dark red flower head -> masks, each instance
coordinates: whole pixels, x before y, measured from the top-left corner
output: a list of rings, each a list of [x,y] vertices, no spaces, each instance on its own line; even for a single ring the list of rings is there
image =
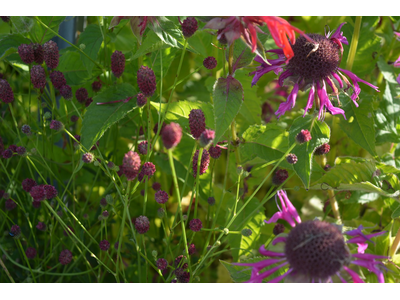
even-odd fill
[[[147,98],[141,93],[140,92],[137,96],[137,103],[138,107],[144,107],[142,106],[146,105],[147,101]]]
[[[45,190],[43,185],[38,185],[40,186],[35,185],[37,186],[33,186],[30,191],[30,194],[34,200],[35,201],[41,201],[45,200],[46,196]]]
[[[213,147],[214,146],[211,146],[208,151],[210,155],[213,159],[218,159],[220,156],[222,152],[221,148],[217,146]]]
[[[11,236],[17,239],[20,238],[21,234],[21,230],[19,226],[15,224],[15,225],[12,226],[10,230],[10,234],[13,235]]]
[[[127,178],[128,181],[134,180],[137,176],[138,175],[141,163],[140,157],[138,153],[132,151],[128,151],[130,152],[126,153],[123,159],[123,172]]]
[[[166,260],[163,258],[159,258],[156,263],[157,268],[161,270],[162,271],[166,270],[168,266],[168,264],[167,260]]]
[[[46,64],[49,69],[53,69],[57,68],[59,61],[59,52],[57,44],[54,41],[50,40],[43,45],[44,55],[44,60]]]
[[[160,190],[155,193],[155,199],[157,203],[162,204],[166,203],[168,201],[169,197],[168,193],[162,190]]]
[[[102,84],[100,80],[98,81],[94,81],[92,84],[92,90],[95,92],[101,91],[100,90],[102,86]]]
[[[89,152],[82,155],[82,161],[85,163],[92,163],[94,160],[94,155],[91,153]]]
[[[197,219],[192,219],[189,223],[189,227],[192,231],[197,232],[199,232],[203,226],[201,220]]]
[[[106,240],[102,240],[99,244],[100,249],[103,251],[108,251],[108,250],[110,247],[110,243]]]
[[[118,78],[123,74],[125,67],[125,58],[124,54],[120,51],[117,50],[112,54],[111,59],[111,69],[114,76]]]
[[[161,188],[161,184],[157,182],[154,182],[152,186],[153,190],[155,191],[159,191]]]
[[[212,70],[210,69],[214,69],[217,65],[217,61],[214,57],[210,56],[210,57],[205,58],[203,62],[204,67],[207,67],[205,68]]]
[[[54,130],[59,131],[63,129],[64,129],[64,127],[63,123],[57,120],[52,120],[49,127]]]
[[[43,187],[45,191],[46,199],[50,200],[51,199],[55,198],[58,194],[58,192],[56,188],[54,186],[50,185],[44,185]]]
[[[205,173],[208,168],[210,160],[210,156],[207,150],[203,148],[203,152],[200,164],[199,176]],[[197,150],[194,155],[193,160],[193,166],[192,164],[193,170],[193,175],[196,179],[197,174],[199,150]]]
[[[46,84],[46,77],[45,72],[42,66],[38,65],[34,65],[31,69],[31,81],[34,87],[40,89],[44,88]]]
[[[201,133],[205,131],[206,127],[205,121],[205,117],[203,111],[200,109],[192,109],[189,114],[189,125],[192,136],[196,139],[200,138]]]
[[[22,61],[27,64],[31,64],[34,60],[34,51],[31,45],[23,44],[21,44],[18,48],[18,53]]]
[[[66,265],[70,263],[72,260],[72,252],[67,249],[63,250],[62,250],[59,256],[59,261],[62,265]]]
[[[88,98],[88,92],[85,87],[84,89],[83,87],[78,89],[77,89],[75,93],[76,98],[79,103],[85,103]]]
[[[139,88],[145,97],[149,97],[153,95],[156,89],[156,78],[153,70],[148,67],[144,66],[141,66],[137,72],[137,81]]]
[[[37,229],[41,231],[45,231],[47,227],[46,226],[44,223],[39,221],[37,225],[36,226]]]
[[[8,211],[10,211],[16,208],[17,206],[17,204],[11,199],[7,199],[5,202],[5,209]]]
[[[301,130],[300,133],[298,133],[296,137],[296,141],[300,144],[302,144],[311,140],[312,138],[310,132],[307,130]]]
[[[36,249],[31,247],[30,247],[26,249],[26,252],[25,252],[28,259],[34,259],[36,257],[37,253]]]
[[[273,184],[275,185],[279,185],[283,183],[288,177],[289,176],[287,171],[284,169],[278,169],[273,176],[272,181]]]
[[[65,84],[66,86],[66,81],[64,76],[62,72],[58,71],[54,71],[50,74],[50,78],[53,85],[57,90],[60,90]]]
[[[324,143],[324,144],[320,146],[317,148],[316,149],[314,153],[316,155],[323,155],[329,153],[330,149],[330,145],[326,143]]]
[[[161,136],[162,136],[163,143],[165,147],[165,148],[170,149],[178,145],[181,140],[182,136],[182,129],[179,124],[173,122],[165,126],[162,130]]]
[[[14,101],[14,95],[10,85],[9,84],[5,79],[0,79],[0,99],[5,103],[10,103]]]
[[[26,192],[30,192],[33,187],[36,186],[36,181],[32,179],[28,178],[27,178],[22,181],[22,187]]]
[[[143,155],[147,155],[148,149],[147,151],[148,147],[148,143],[147,141],[143,141],[139,143],[138,148],[139,153]]]
[[[185,38],[189,38],[190,37],[196,32],[198,28],[198,24],[197,20],[193,17],[188,17],[181,23],[182,27],[182,32]]]
[[[34,62],[35,62],[40,65],[43,64],[44,58],[44,52],[43,47],[39,44],[35,43],[31,45],[33,46],[32,47],[34,52]]]
[[[149,229],[150,223],[147,217],[145,216],[139,216],[135,221],[135,227],[138,232],[138,233],[142,234],[146,233]]]
[[[71,100],[73,96],[71,87],[69,85],[65,85],[60,88],[60,93],[64,98],[66,100]]]
[[[288,154],[286,157],[287,162],[290,164],[296,164],[298,160],[297,156],[294,154]]]

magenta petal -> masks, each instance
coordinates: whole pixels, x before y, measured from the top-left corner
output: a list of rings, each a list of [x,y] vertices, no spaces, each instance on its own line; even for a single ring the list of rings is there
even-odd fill
[[[400,67],[400,55],[399,57],[394,63],[394,67]]]
[[[266,220],[264,221],[266,224],[275,223],[280,219],[283,219],[283,212],[276,212],[268,221]],[[294,227],[293,225],[292,227]]]
[[[314,84],[313,84],[310,90],[308,98],[307,104],[305,108],[305,113],[304,111],[303,117],[305,116],[308,111],[313,105],[315,91],[315,87]]]
[[[271,275],[277,271],[279,269],[284,266],[288,264],[288,262],[286,262],[273,268],[268,270],[267,271],[260,274],[256,277],[246,282],[250,283],[252,282],[255,283],[261,283],[263,279]]]
[[[339,25],[339,26],[330,38],[332,39],[334,38],[338,40],[342,43],[348,45],[348,43],[347,39],[343,34],[343,32],[341,32],[341,29],[344,24],[346,24],[346,22],[343,23]]]
[[[338,68],[338,70],[346,74],[351,80],[353,84],[354,93],[353,94],[350,98],[354,101],[357,99],[359,94],[361,90],[358,84],[358,82],[361,82],[369,86],[379,92],[379,88],[366,81],[363,80],[358,77],[353,73],[349,71],[344,69]]]
[[[356,272],[355,272],[349,268],[345,266],[343,266],[344,270],[347,271],[352,278],[354,283],[364,283],[364,282]]]
[[[260,254],[265,255],[263,256],[278,257],[283,257],[286,255],[283,253],[275,252],[267,250],[266,250],[264,245],[262,245],[259,249]]]
[[[397,83],[400,84],[400,73],[399,75],[396,79]]]
[[[357,243],[358,247],[358,252],[359,254],[363,254],[368,247],[368,244],[366,243]]]
[[[287,272],[282,275],[279,276],[267,282],[268,283],[277,283],[283,279],[285,277],[290,274],[293,270],[294,269],[289,269]]]
[[[336,273],[336,274],[342,282],[343,283],[347,283],[347,281],[342,278],[339,273]]]
[[[272,241],[272,245],[276,245],[278,243],[285,243],[287,238],[285,237],[279,237],[277,238],[276,238]]]
[[[253,267],[259,270],[260,270],[266,267],[279,262],[283,260],[281,259],[267,259],[259,262],[253,263],[233,263],[233,265],[242,266],[248,266]]]
[[[387,256],[383,256],[371,254],[364,254],[358,253],[360,254],[352,254],[352,256],[357,258],[369,260],[380,259],[389,259],[389,257]]]
[[[281,86],[283,86],[284,80],[288,77],[294,74],[288,70],[287,70],[283,72],[280,76],[278,80],[278,84]]]
[[[279,193],[280,191],[280,195],[283,196],[284,200],[285,200],[288,211],[294,220],[298,222],[296,223],[301,223],[301,220],[299,215],[296,209],[290,201],[287,196],[286,192],[282,190],[281,190],[277,192]]]
[[[331,73],[334,78],[338,81],[340,89],[341,88],[343,88],[343,83],[340,77],[337,73]]]
[[[285,114],[286,111],[290,110],[295,106],[297,95],[299,90],[299,86],[298,83],[296,83],[293,88],[286,102],[280,104],[279,108],[278,109],[275,113],[278,117],[278,118]]]

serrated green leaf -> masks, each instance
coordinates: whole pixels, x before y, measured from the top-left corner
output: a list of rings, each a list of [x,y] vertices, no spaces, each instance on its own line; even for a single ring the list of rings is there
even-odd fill
[[[192,109],[201,109],[204,113],[206,121],[206,126],[211,129],[214,129],[213,117],[213,113],[211,104],[203,102],[192,101],[182,100],[184,101],[174,102],[169,105],[167,114],[166,115],[166,120],[173,122],[179,123],[183,128],[188,128],[189,124],[188,125],[188,120],[189,114]],[[156,110],[160,112],[160,103],[151,101],[151,104]],[[161,112],[165,112],[167,105],[166,103],[161,103]]]
[[[192,48],[194,50],[197,52],[204,58],[212,55],[213,51],[213,47],[210,47],[213,39],[213,37],[209,32],[202,30],[197,30],[193,36],[188,39],[188,43]]]
[[[252,63],[257,53],[253,53],[247,44],[241,39],[237,39],[234,44],[233,55],[233,70],[236,70],[244,67],[247,66]],[[226,51],[226,59],[228,62],[229,51]]]
[[[395,69],[393,65],[388,65],[382,56],[378,59],[377,63],[378,67],[386,81],[391,82],[389,83],[397,84],[395,74]]]
[[[174,23],[165,17],[160,16],[157,19],[158,22],[155,24],[151,24],[154,32],[160,39],[162,41],[167,45],[171,46],[172,47],[182,48],[180,42],[183,43],[184,39],[180,29],[178,29]]]
[[[23,34],[21,33],[29,32],[33,26],[34,25],[34,21],[32,17],[20,16],[11,16],[11,20],[13,27],[17,32]]]
[[[330,138],[330,129],[326,123],[318,121],[313,115],[307,115],[304,117],[299,117],[295,119],[289,131],[289,147],[295,143],[297,134],[299,134],[301,130],[306,129],[310,131],[312,138],[310,141],[302,144],[297,144],[291,152],[296,155],[298,159],[298,162],[292,166],[296,173],[302,181],[306,189],[308,189],[310,185],[311,174],[314,151],[315,149],[325,143],[328,143]]]
[[[35,23],[30,33],[34,38],[37,42],[42,44],[48,41],[55,36],[55,34],[43,26],[38,22],[35,19]],[[64,16],[40,16],[42,17],[38,17],[41,21],[54,31],[58,33],[60,24],[64,21],[66,17]],[[73,19],[69,21],[73,22]]]
[[[18,48],[21,44],[29,44],[32,42],[31,41],[20,34],[8,34],[10,35],[5,35],[0,41],[0,59],[12,53],[17,52]]]
[[[371,155],[376,156],[375,147],[375,133],[373,112],[372,103],[372,97],[368,95],[364,95],[363,98],[358,101],[359,107],[356,107],[351,99],[347,96],[341,95],[340,98],[341,103],[346,115],[347,121],[339,117],[339,124],[341,128],[347,135],[350,138],[356,143],[368,151]]]
[[[68,85],[81,85],[85,83],[90,80],[90,76],[88,72],[81,59],[80,53],[73,51],[68,51],[64,54],[60,58],[58,69],[60,71],[63,73]]]
[[[81,139],[81,143],[86,149],[90,149],[94,144],[95,142],[99,140],[108,128],[116,122],[120,120],[128,113],[136,107],[136,101],[132,99],[126,103],[122,102],[102,105],[96,105],[97,102],[106,102],[125,99],[132,96],[136,95],[136,91],[134,87],[127,83],[123,83],[123,84],[112,86],[98,94],[93,99],[93,104],[89,106],[82,122]]]
[[[220,259],[220,263],[226,268],[230,275],[232,280],[235,282],[245,282],[249,280],[251,276],[251,267],[237,266],[225,261],[221,260]],[[264,258],[260,257],[258,258],[250,259],[245,262],[253,263],[257,262],[263,259]]]
[[[91,24],[86,27],[84,31],[80,36],[78,42],[79,46],[84,45],[83,52],[87,54],[91,59],[96,60],[101,45],[103,41],[103,37],[100,29],[98,25]],[[91,74],[94,63],[81,52],[81,59],[84,66],[86,67],[88,74]]]
[[[248,128],[242,135],[244,142],[240,145],[241,149],[241,157],[243,162],[245,162],[254,159],[255,157],[259,157],[267,162],[281,158],[283,154],[287,151],[287,139],[288,133],[281,127],[273,123],[269,123],[265,125],[255,125]]]
[[[391,216],[392,219],[399,218],[400,216],[400,204],[393,212]]]
[[[170,45],[164,43],[156,34],[155,32],[151,31],[149,31],[146,37],[141,45],[132,58],[132,60],[139,58],[139,57],[152,52],[162,49],[168,48],[169,46]]]
[[[385,89],[382,100],[380,104],[380,107],[388,122],[390,127],[393,131],[397,133],[395,129],[399,118],[400,108],[400,99],[396,98],[399,93],[400,93],[400,89],[398,88],[398,84],[392,84],[386,81]]]
[[[215,128],[215,143],[219,142],[226,131],[238,113],[242,104],[244,95],[242,86],[240,82],[231,76],[229,76],[225,78],[220,77],[216,82],[213,89],[214,118]]]

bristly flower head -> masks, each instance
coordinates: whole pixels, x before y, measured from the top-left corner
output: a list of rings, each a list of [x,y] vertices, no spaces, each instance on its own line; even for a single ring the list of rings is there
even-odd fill
[[[21,230],[19,226],[15,224],[15,225],[12,226],[10,230],[10,234],[13,238],[18,239],[21,237]]]
[[[47,227],[46,226],[44,223],[39,221],[37,225],[36,226],[37,229],[41,231],[45,231]]]
[[[38,65],[34,65],[31,69],[31,81],[34,87],[40,89],[44,88],[46,84],[46,78],[45,71],[42,66]]]
[[[326,143],[324,143],[324,144],[320,146],[316,149],[315,148],[314,155],[323,155],[329,153],[330,149],[330,145]]]
[[[82,156],[82,161],[85,163],[92,163],[94,160],[94,155],[92,153],[88,152],[89,153],[84,153]]]
[[[64,127],[63,123],[57,120],[52,120],[49,127],[54,130],[59,131],[63,129],[64,129]]]
[[[26,156],[27,152],[25,147],[21,146],[17,147],[16,151],[18,154],[18,155],[22,156]]]
[[[199,232],[203,226],[201,220],[197,219],[192,219],[189,223],[189,227],[192,231],[197,232]]]
[[[126,153],[123,159],[123,166],[122,164],[123,169],[123,173],[126,176],[128,181],[134,180],[137,176],[138,175],[141,163],[140,157],[138,153],[132,151],[128,151],[130,152]]]
[[[43,185],[38,185],[40,186],[35,186],[31,188],[30,193],[30,194],[34,200],[35,201],[42,201],[46,199],[46,193]]]
[[[102,240],[99,244],[100,249],[103,251],[108,251],[108,250],[110,247],[110,243],[106,240]]]
[[[294,45],[296,41],[295,36],[295,32],[299,33],[305,36],[306,39],[312,42],[310,38],[305,35],[302,31],[291,25],[285,20],[279,17],[267,16],[254,16],[238,17],[232,16],[230,17],[217,17],[210,20],[203,28],[218,29],[218,40],[226,40],[229,46],[237,39],[241,37],[252,50],[254,53],[259,47],[258,51],[262,56],[264,51],[262,47],[262,43],[258,40],[257,33],[261,33],[266,34],[258,27],[266,24],[277,46],[281,48],[288,62],[294,56],[292,48],[290,46],[289,41]]]
[[[102,84],[100,80],[96,81],[95,80],[92,84],[92,90],[95,92],[101,91],[100,90],[102,86]]]
[[[54,198],[58,195],[58,191],[57,190],[54,186],[50,185],[45,185],[43,186],[45,193],[46,199],[49,200],[53,199]]]
[[[162,140],[164,145],[166,149],[170,149],[178,145],[181,140],[182,136],[182,129],[178,123],[171,122],[169,125],[167,125],[162,129],[161,134]]]
[[[0,79],[0,100],[1,100],[5,103],[10,103],[14,101],[14,95],[10,85],[9,84],[5,79]]]
[[[18,53],[22,61],[27,64],[31,64],[34,60],[34,51],[32,47],[32,45],[22,44],[18,47]]]
[[[280,49],[270,50],[266,51],[278,55],[277,59],[270,60],[270,65],[266,64],[261,57],[257,56],[255,60],[261,64],[256,71],[249,73],[255,75],[251,85],[255,85],[261,76],[273,70],[276,74],[281,73],[279,80],[279,85],[293,85],[293,89],[285,103],[280,104],[279,108],[275,114],[279,117],[294,107],[299,90],[305,91],[309,89],[309,95],[304,116],[313,105],[315,97],[320,98],[316,104],[319,111],[319,119],[323,119],[326,111],[333,115],[342,114],[345,118],[345,112],[340,108],[334,106],[329,98],[327,88],[330,88],[339,102],[339,88],[345,93],[351,88],[353,92],[350,97],[358,108],[357,100],[361,90],[358,83],[359,81],[373,88],[379,92],[378,87],[371,84],[359,78],[354,74],[347,70],[339,68],[340,63],[343,52],[343,48],[342,44],[349,44],[340,29],[346,23],[342,23],[333,34],[329,31],[325,36],[317,34],[310,34],[309,37],[313,39],[314,44],[302,36],[297,39],[295,44],[291,43],[294,56],[288,63],[285,59],[284,52]],[[346,75],[351,79],[351,84]]]
[[[65,85],[60,88],[60,93],[62,97],[66,100],[71,100],[73,96],[71,87],[69,85]]]
[[[70,263],[72,260],[72,252],[67,249],[63,250],[62,250],[59,256],[59,261],[62,265],[66,265]]]
[[[31,45],[33,46],[32,47],[34,52],[34,62],[35,62],[40,65],[43,63],[44,59],[44,51],[42,45],[38,44],[39,43],[35,43]]]
[[[207,150],[203,148],[203,152],[200,164],[199,175],[201,175],[205,173],[208,168],[210,160],[210,156]],[[193,158],[193,166],[192,164],[193,170],[193,175],[196,179],[197,175],[198,163],[199,150],[197,150],[194,155]]]
[[[27,178],[22,181],[22,187],[26,192],[30,192],[33,187],[36,186],[36,181],[32,179],[28,178]]]
[[[16,208],[17,206],[17,204],[11,199],[7,199],[5,202],[5,209],[8,211],[10,211]]]
[[[186,38],[188,38],[192,36],[197,30],[198,28],[198,24],[197,20],[193,17],[188,17],[182,22],[181,23],[183,36]]]
[[[43,45],[44,55],[44,60],[46,64],[49,69],[53,69],[57,68],[59,61],[59,50],[57,45],[54,41],[50,40]]]
[[[168,264],[167,260],[166,260],[163,258],[159,258],[156,262],[156,264],[157,268],[161,270],[162,271],[166,270],[168,266]]]
[[[50,74],[50,78],[52,83],[55,88],[55,89],[60,90],[65,84],[66,86],[66,80],[62,72],[58,71],[54,71]]]
[[[208,151],[210,155],[213,159],[218,159],[220,156],[222,152],[221,148],[217,145],[218,146],[211,146]]]
[[[306,142],[309,142],[312,138],[311,134],[310,133],[306,128],[306,130],[302,129],[297,135],[296,137],[296,141],[300,144],[302,144]]]
[[[148,176],[148,178],[151,178],[154,174],[156,171],[155,165],[154,164],[150,162],[145,162],[140,173],[140,175],[141,173],[144,179],[144,176]],[[141,181],[143,180],[138,180]]]
[[[36,249],[31,247],[28,247],[25,252],[26,255],[28,259],[34,259],[36,257],[37,253]]]
[[[75,93],[76,98],[79,103],[85,103],[88,98],[88,93],[87,89],[82,87],[82,88],[77,89]]]
[[[274,175],[272,179],[272,183],[275,185],[281,185],[288,177],[289,176],[287,170],[283,169],[278,169],[274,174]]]
[[[159,191],[161,188],[161,184],[158,182],[154,182],[152,185],[152,189],[155,191]]]
[[[140,90],[146,98],[147,97],[151,97],[154,93],[156,89],[156,78],[153,70],[146,66],[141,66],[137,72],[137,82]]]
[[[297,156],[294,154],[288,154],[286,157],[287,162],[290,164],[296,164],[298,160]]]
[[[142,234],[146,233],[149,229],[150,223],[147,217],[145,216],[139,216],[135,221],[135,227],[138,232],[138,233]]]
[[[210,206],[216,205],[215,204],[216,201],[214,197],[209,197],[207,201]]]
[[[205,118],[204,112],[200,109],[192,109],[189,114],[188,120],[191,133],[194,138],[197,139],[200,137],[201,133],[205,131],[206,127]]]
[[[21,127],[21,131],[28,136],[30,136],[32,134],[31,129],[32,128],[28,125],[26,124]]]
[[[7,149],[2,152],[2,156],[4,159],[8,159],[12,157],[13,155],[13,151],[11,149]]]
[[[148,143],[147,141],[143,141],[139,143],[138,148],[139,153],[143,155],[147,155],[148,149]]]
[[[112,54],[111,59],[111,69],[114,76],[118,78],[123,74],[125,67],[125,58],[124,54],[120,51],[117,50]]]
[[[142,106],[146,105],[147,101],[147,98],[141,93],[140,92],[137,96],[137,106],[140,107],[144,107]]]
[[[157,203],[162,204],[166,203],[168,201],[169,197],[168,193],[162,190],[160,190],[155,193],[155,199]]]
[[[217,61],[214,57],[210,56],[210,57],[205,58],[203,62],[204,67],[205,67],[210,70],[214,69],[217,65]]]
[[[357,265],[363,267],[376,274],[379,282],[384,282],[383,270],[384,266],[380,260],[388,257],[371,254],[364,254],[365,250],[368,246],[367,241],[371,242],[371,238],[386,233],[380,232],[365,235],[362,231],[363,227],[342,233],[338,226],[324,221],[315,220],[302,223],[300,218],[295,208],[288,198],[286,192],[281,190],[277,192],[282,207],[278,206],[279,212],[275,213],[269,221],[264,221],[268,224],[275,223],[279,219],[285,220],[293,228],[288,235],[280,234],[272,241],[271,246],[284,242],[284,247],[275,246],[273,251],[266,249],[264,245],[260,247],[259,252],[264,256],[273,257],[254,263],[236,263],[235,265],[252,267],[250,282],[261,282],[265,279],[272,283],[276,283],[285,278],[290,281],[303,282],[333,282],[332,277],[336,275],[343,282],[347,282],[340,274],[344,270],[354,282],[363,282],[357,272],[349,268],[349,264]],[[353,254],[347,246],[353,243],[358,244],[358,253]],[[286,272],[279,276],[273,274],[281,268],[288,268]],[[262,269],[275,264],[278,265],[263,272]],[[353,237],[346,242],[343,234]],[[283,249],[277,253],[278,248]]]

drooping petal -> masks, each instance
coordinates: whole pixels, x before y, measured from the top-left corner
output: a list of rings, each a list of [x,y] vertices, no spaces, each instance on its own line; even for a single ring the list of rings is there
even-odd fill
[[[356,272],[349,268],[345,266],[343,266],[344,270],[347,271],[352,278],[354,283],[365,283]]]
[[[358,84],[358,82],[361,82],[369,86],[379,92],[379,88],[366,81],[363,80],[358,77],[353,73],[349,71],[344,69],[338,68],[338,70],[342,72],[348,76],[351,79],[353,86],[354,93],[352,94],[351,98],[356,105],[356,100],[358,97],[361,91],[361,89]]]
[[[275,252],[267,250],[266,250],[264,245],[262,245],[259,249],[260,254],[261,254],[265,256],[274,257],[285,257],[285,254],[283,253]]]
[[[291,267],[289,270],[282,275],[279,276],[267,282],[268,283],[278,283],[280,281],[292,272],[293,270]]]
[[[248,266],[252,267],[258,271],[273,264],[283,261],[285,259],[268,259],[253,263],[233,263],[233,265],[242,266]]]
[[[281,86],[283,86],[284,80],[290,76],[294,74],[291,71],[287,70],[283,72],[280,76],[278,80],[278,84]]]
[[[309,92],[308,100],[305,108],[305,113],[304,111],[303,117],[305,116],[308,111],[313,105],[315,92],[315,88],[314,84],[313,84]]]
[[[400,67],[400,55],[399,57],[394,63],[394,67]]]
[[[378,255],[370,254],[352,254],[352,257],[354,257],[366,260],[384,259],[389,259],[389,257],[387,256]]]
[[[343,283],[347,283],[347,281],[342,278],[339,273],[336,273],[336,274]]]
[[[397,83],[400,84],[400,73],[399,75],[396,79]]]
[[[285,112],[292,109],[295,105],[297,96],[299,89],[299,85],[300,84],[296,83],[293,88],[286,102],[280,104],[279,108],[278,109],[275,113],[278,117],[278,118],[285,114]]]
[[[334,73],[331,73],[334,78],[338,81],[340,89],[341,88],[343,88],[343,84],[342,80],[341,80],[339,75],[338,74],[333,72]]]
[[[276,245],[278,243],[286,243],[286,239],[288,238],[285,237],[279,237],[275,238],[272,242],[272,245]]]
[[[287,209],[292,218],[299,224],[301,223],[301,220],[299,215],[296,209],[291,202],[287,196],[286,192],[282,190],[281,190],[277,192],[279,197],[283,197],[284,200],[286,204]]]
[[[358,247],[357,251],[361,254],[365,252],[365,251],[368,247],[368,244],[366,243],[357,243]]]
[[[349,44],[346,37],[343,34],[343,32],[341,32],[341,29],[344,24],[346,24],[346,22],[342,23],[341,23],[334,33],[332,35],[330,38],[332,39],[336,39],[341,43],[348,45]]]
[[[264,278],[268,277],[284,266],[288,264],[288,262],[286,262],[273,268],[268,270],[267,271],[262,273],[257,276],[255,276],[248,281],[246,282],[249,283],[261,283]]]
[[[320,104],[319,115],[318,119],[323,119],[324,115],[324,108],[329,111],[332,115],[341,114],[345,117],[344,110],[341,109],[334,106],[333,105],[329,99],[326,89],[326,86],[324,80],[322,87],[320,85],[318,81],[316,82],[317,90],[317,94],[320,100]]]

